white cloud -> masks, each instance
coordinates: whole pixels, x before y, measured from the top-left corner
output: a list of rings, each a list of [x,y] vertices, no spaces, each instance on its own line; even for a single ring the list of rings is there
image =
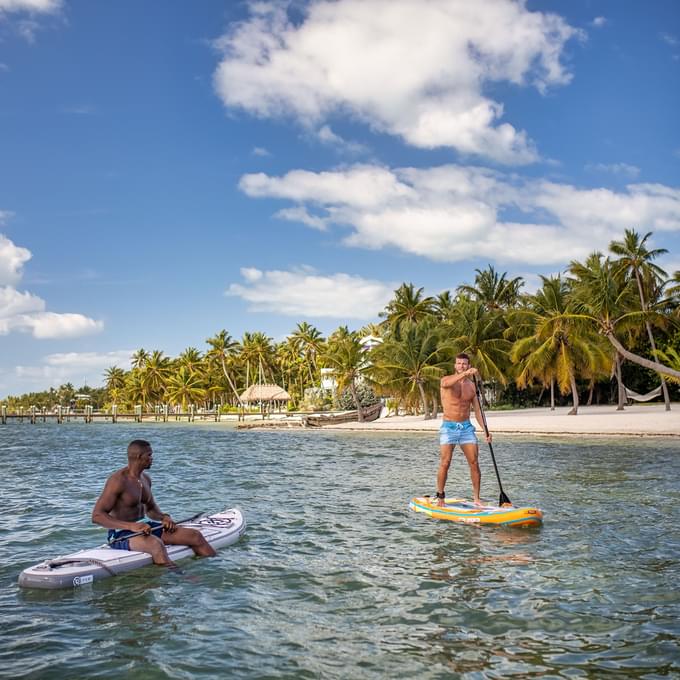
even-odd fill
[[[10,240],[0,233],[0,285],[15,284],[21,279],[23,266],[32,256],[28,249],[16,246],[11,240]],[[0,222],[3,217],[8,217],[10,213],[0,213]]]
[[[130,370],[130,360],[134,350],[119,350],[110,352],[57,353],[48,355],[42,359],[42,364],[35,366],[24,366],[20,365],[15,367],[15,375],[22,380],[22,384],[35,383],[39,389],[45,389],[45,385],[52,386],[57,386],[70,381],[80,387],[84,381],[93,386],[104,385],[104,372],[112,366],[118,366],[126,370]]]
[[[363,145],[359,143],[346,140],[334,132],[329,125],[324,125],[316,132],[318,140],[327,145],[335,147],[339,151],[353,155],[358,155],[366,152],[367,148]]]
[[[266,148],[262,147],[257,147],[257,146],[252,149],[251,153],[256,156],[263,157],[267,157],[271,156],[271,154]]]
[[[606,173],[628,178],[633,179],[639,176],[641,170],[636,166],[624,163],[614,163],[610,164],[600,163],[595,163],[584,166],[586,170],[591,172]]]
[[[602,16],[597,16],[599,17],[594,18],[592,22],[592,26],[596,28],[600,28],[606,25],[607,24],[607,20],[606,18]]]
[[[304,317],[324,317],[344,319],[374,319],[392,296],[395,285],[342,273],[323,275],[308,266],[292,271],[262,271],[250,268],[240,270],[247,284],[231,284],[226,291],[227,295],[239,297],[249,303],[251,311],[262,312],[273,312],[289,316]]]
[[[431,0],[422,3],[409,0],[319,0],[309,3],[303,22],[291,22],[281,2],[252,2],[250,19],[237,24],[215,44],[225,53],[214,75],[215,89],[227,107],[237,107],[262,117],[294,117],[307,127],[320,129],[332,114],[343,113],[368,124],[372,129],[401,137],[410,145],[423,148],[453,147],[462,153],[484,156],[502,163],[530,163],[539,156],[527,134],[502,121],[503,105],[482,94],[494,82],[507,82],[517,86],[531,85],[543,93],[548,87],[567,84],[571,77],[559,60],[566,41],[583,35],[555,14],[528,11],[524,3],[505,0],[474,2],[467,0]]]
[[[318,216],[309,213],[304,207],[298,206],[298,207],[283,209],[275,213],[275,217],[288,221],[301,223],[324,232],[327,228],[327,220]]]
[[[0,233],[0,336],[16,331],[31,333],[35,338],[44,339],[76,337],[97,332],[103,328],[103,322],[75,313],[58,313],[46,311],[46,303],[39,297],[29,292],[22,292],[16,289],[16,284],[21,280],[23,264],[33,256],[29,250],[16,245],[10,240]]]
[[[36,13],[50,13],[58,11],[62,4],[61,0],[0,0],[0,14],[3,12],[15,12],[24,11]]]
[[[280,177],[269,177],[261,173],[242,177],[239,187],[250,196],[288,199],[295,202],[303,223],[307,223],[306,207],[312,205],[327,228],[338,225],[352,229],[344,241],[348,245],[374,249],[393,247],[434,260],[451,262],[486,257],[492,261],[537,264],[558,264],[582,257],[596,248],[606,249],[611,238],[619,238],[624,229],[641,224],[651,231],[680,231],[680,189],[657,184],[629,184],[623,192],[603,188],[585,189],[571,185],[525,178],[476,167],[449,165],[424,169],[408,168],[389,169],[379,166],[357,165],[352,167],[317,173],[294,170]]]
[[[666,43],[672,47],[676,47],[680,45],[680,41],[677,36],[665,32],[660,34],[660,38]]]

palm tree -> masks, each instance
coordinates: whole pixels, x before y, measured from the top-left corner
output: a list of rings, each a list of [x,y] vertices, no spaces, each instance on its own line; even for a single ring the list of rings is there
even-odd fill
[[[409,394],[418,391],[425,419],[436,416],[437,399],[434,395],[434,408],[430,411],[428,402],[427,391],[436,395],[440,377],[443,373],[442,362],[439,349],[440,332],[436,324],[427,319],[417,324],[411,323],[403,324],[399,336],[391,336],[382,344],[373,349],[370,356],[372,363],[370,371],[374,381],[382,387],[401,393]]]
[[[204,399],[205,395],[205,389],[201,377],[198,372],[191,370],[188,365],[181,365],[179,370],[170,376],[167,383],[167,396],[175,404],[180,403],[183,412],[186,412],[188,403],[195,403]]]
[[[240,358],[245,363],[246,369],[246,388],[250,385],[251,370],[253,375],[257,372],[259,382],[266,380],[268,376],[274,383],[273,371],[274,363],[274,353],[273,340],[262,332],[249,333],[245,332],[241,344]]]
[[[487,309],[494,310],[509,309],[517,303],[520,295],[520,290],[524,284],[522,276],[507,280],[507,271],[499,275],[492,266],[488,265],[486,270],[476,269],[475,286],[465,285],[458,286],[457,290],[459,294],[465,294],[470,296],[476,301],[483,303]]]
[[[385,319],[387,325],[395,333],[403,322],[417,323],[427,317],[432,316],[435,310],[435,300],[430,296],[423,297],[424,287],[416,289],[412,283],[403,283],[394,293],[394,297],[387,305],[384,311],[379,314]]]
[[[141,348],[132,354],[131,361],[132,368],[136,368],[140,369],[144,367],[149,357],[148,352],[142,348]]]
[[[317,356],[323,345],[324,340],[319,330],[313,326],[306,322],[300,322],[291,335],[291,339],[301,355],[307,361],[310,383],[314,385],[317,372]]]
[[[206,355],[209,360],[218,362],[221,367],[223,373],[240,406],[241,400],[234,381],[227,366],[232,363],[237,355],[240,348],[239,343],[233,339],[227,331],[223,329],[214,336],[205,341],[211,348]]]
[[[447,289],[438,294],[434,301],[433,309],[436,317],[440,320],[444,320],[450,317],[455,307],[455,299]]]
[[[573,303],[574,313],[570,316],[587,320],[604,336],[623,357],[637,364],[668,376],[680,378],[680,371],[655,361],[646,359],[626,349],[615,333],[616,329],[638,323],[640,319],[650,317],[654,313],[634,310],[635,292],[631,286],[632,281],[622,281],[620,277],[615,276],[614,269],[611,261],[596,251],[588,257],[585,263],[572,262],[568,271],[573,275],[569,280],[571,287],[570,299]]]
[[[106,388],[110,392],[123,390],[125,386],[125,378],[126,374],[125,370],[117,366],[112,366],[105,370],[104,376]]]
[[[144,385],[146,393],[151,398],[157,401],[162,399],[165,389],[167,379],[171,371],[170,362],[169,358],[164,356],[163,352],[159,350],[154,350],[148,357],[145,365],[141,370],[142,381]]]
[[[608,372],[611,361],[600,340],[583,322],[567,316],[568,308],[568,284],[559,277],[553,278],[541,277],[543,282],[542,288],[528,299],[528,308],[511,314],[511,319],[524,335],[513,344],[510,354],[511,360],[518,365],[519,372],[515,381],[521,390],[537,378],[545,385],[549,383],[551,388],[551,409],[554,409],[553,385],[556,381],[561,394],[572,392],[573,406],[569,414],[576,415],[579,407],[579,398],[576,383],[577,374],[588,377]]]
[[[198,372],[202,367],[203,357],[200,351],[194,347],[188,347],[182,352],[176,360],[176,364],[181,367],[186,367],[191,372]]]
[[[465,352],[470,356],[471,362],[480,372],[482,378],[496,380],[504,385],[508,382],[504,372],[508,362],[508,354],[511,343],[503,337],[504,331],[503,315],[496,311],[489,311],[483,302],[473,300],[463,295],[458,298],[452,318],[444,326],[448,335],[451,354]]]
[[[357,382],[366,371],[368,367],[363,348],[356,334],[348,334],[340,333],[337,339],[330,340],[321,357],[322,362],[325,366],[333,369],[333,375],[339,390],[349,389],[357,409],[359,421],[363,421],[364,417],[357,389]]]
[[[649,250],[646,246],[647,239],[653,234],[649,231],[641,238],[637,232],[631,229],[625,229],[623,241],[612,241],[609,246],[610,251],[620,257],[614,264],[615,271],[633,277],[636,282],[640,300],[640,307],[643,312],[647,312],[649,296],[645,296],[644,283],[655,284],[657,289],[667,275],[665,271],[652,261],[659,256],[668,252],[665,248]],[[656,346],[649,319],[645,318],[645,326],[653,355],[656,356]],[[670,411],[670,399],[666,383],[662,374],[659,374],[661,382],[666,411]]]

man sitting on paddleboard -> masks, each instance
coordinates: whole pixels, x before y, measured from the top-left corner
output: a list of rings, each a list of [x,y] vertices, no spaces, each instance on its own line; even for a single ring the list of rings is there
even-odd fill
[[[128,465],[112,474],[107,481],[103,491],[95,505],[92,515],[92,522],[109,529],[109,543],[112,548],[150,553],[155,564],[166,566],[174,566],[168,555],[165,545],[186,545],[192,548],[196,555],[213,557],[216,553],[200,531],[176,525],[169,514],[162,513],[151,492],[151,479],[144,471],[151,467],[154,453],[148,441],[134,439],[127,448]]]
[[[440,391],[443,410],[443,419],[440,431],[440,465],[438,470],[436,496],[438,505],[443,507],[445,503],[445,487],[455,444],[459,445],[465,456],[469,465],[473,491],[473,503],[480,504],[480,486],[481,476],[478,460],[478,442],[474,427],[470,421],[470,411],[473,406],[478,424],[483,422],[473,377],[478,375],[477,369],[470,366],[468,354],[461,353],[455,357],[455,373],[442,378],[440,382]],[[485,437],[488,444],[493,439],[489,432]]]

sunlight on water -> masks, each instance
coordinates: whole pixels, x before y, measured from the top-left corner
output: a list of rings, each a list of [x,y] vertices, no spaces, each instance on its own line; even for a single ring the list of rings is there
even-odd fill
[[[222,426],[73,424],[11,424],[0,428],[4,472],[0,486],[3,507],[0,540],[1,608],[0,677],[297,678],[497,677],[543,675],[554,677],[661,677],[680,673],[680,598],[676,584],[680,566],[680,446],[676,440],[630,439],[559,440],[498,438],[494,446],[505,491],[516,504],[538,505],[546,514],[542,530],[465,526],[432,520],[407,510],[410,497],[433,492],[438,453],[434,435],[309,432],[238,432]],[[71,591],[20,591],[15,580],[22,569],[40,560],[103,542],[104,531],[90,524],[90,510],[108,474],[124,464],[126,442],[136,437],[148,438],[154,447],[154,493],[161,508],[178,518],[237,504],[247,514],[248,535],[212,559],[186,561],[181,575],[151,567]],[[448,494],[470,496],[466,466],[454,455]],[[487,450],[482,447],[483,497],[495,500],[499,496]]]

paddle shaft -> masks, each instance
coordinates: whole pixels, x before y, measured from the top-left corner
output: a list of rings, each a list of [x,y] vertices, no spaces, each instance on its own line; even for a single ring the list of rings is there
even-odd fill
[[[503,490],[502,484],[493,449],[491,442],[488,442],[492,460],[500,491],[499,505],[502,506],[505,504],[512,504],[510,500]],[[477,378],[475,376],[475,384],[479,405],[480,412],[482,419],[482,424],[485,434],[488,440],[489,432],[486,417],[483,406],[481,392]]]
[[[177,525],[188,523],[200,517],[205,512],[200,512],[188,518],[174,523]],[[138,531],[125,536],[121,540],[127,540],[131,538],[143,535],[147,535],[145,531]],[[109,540],[109,545],[111,542]]]

